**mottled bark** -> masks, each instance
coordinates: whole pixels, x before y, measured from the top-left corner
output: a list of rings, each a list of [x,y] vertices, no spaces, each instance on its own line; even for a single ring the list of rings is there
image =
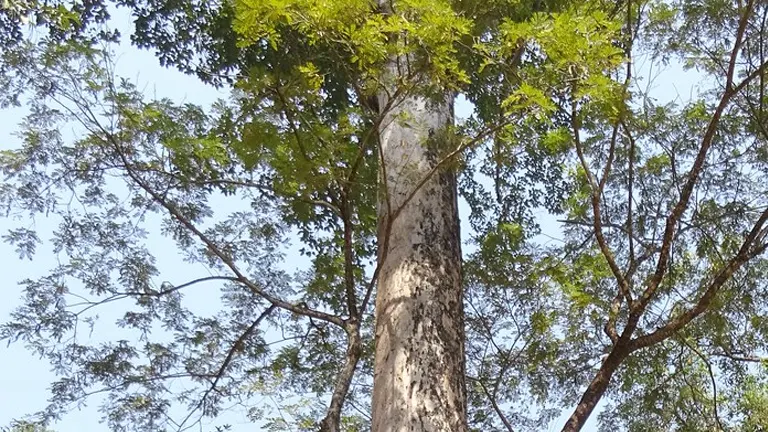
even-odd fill
[[[413,95],[396,101],[381,100],[379,106],[390,106],[380,129],[381,191],[379,205],[379,262],[380,270],[376,302],[376,344],[374,378],[372,432],[435,431],[466,432],[466,394],[464,380],[464,339],[460,242],[455,173],[440,169],[425,182],[423,181],[438,163],[444,143],[439,142],[440,131],[453,122],[453,99],[434,103]]]

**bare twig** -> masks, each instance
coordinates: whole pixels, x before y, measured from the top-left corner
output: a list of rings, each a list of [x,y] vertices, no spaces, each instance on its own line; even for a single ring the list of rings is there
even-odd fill
[[[680,339],[683,343],[686,346],[698,356],[706,366],[712,384],[713,394],[713,409],[715,420],[718,426],[719,430],[724,431],[725,429],[722,424],[720,418],[717,397],[717,382],[712,367],[711,363],[707,357],[692,344],[688,342],[685,338],[681,336]]]

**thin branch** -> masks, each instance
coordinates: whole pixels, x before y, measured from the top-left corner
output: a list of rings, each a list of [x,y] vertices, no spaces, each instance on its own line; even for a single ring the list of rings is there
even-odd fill
[[[571,219],[558,219],[557,222],[567,224],[594,227],[594,221]],[[600,225],[604,228],[609,228],[618,230],[628,235],[631,233],[626,227],[619,224],[608,221],[603,221]],[[634,234],[632,234],[632,238],[644,248],[654,250],[659,250],[659,248],[650,243],[645,239]]]
[[[175,285],[163,290],[150,292],[146,293],[142,292],[125,292],[126,295],[138,295],[160,297],[174,292],[199,283],[218,280],[236,282],[240,282],[237,278],[229,276],[209,276],[207,277],[202,277],[179,285]]]
[[[635,260],[634,243],[634,231],[633,208],[634,196],[633,198],[634,176],[634,171],[636,143],[626,123],[622,119],[621,123],[627,137],[629,146],[628,163],[627,198],[627,203],[628,207],[627,212],[626,228],[629,247],[629,259],[628,268],[624,275],[630,284],[631,282],[629,271],[634,265]]]
[[[350,399],[351,400],[347,400],[347,402],[356,412],[369,421],[371,421],[372,418],[370,412],[367,412],[360,408],[354,401]]]
[[[694,346],[690,343],[683,337],[680,337],[680,340],[702,360],[706,366],[712,384],[713,394],[713,408],[715,420],[718,426],[719,430],[724,431],[725,429],[722,424],[720,419],[719,412],[717,397],[717,382],[710,362],[704,354]]]
[[[358,167],[364,157],[368,142],[375,136],[377,141],[380,127],[385,117],[385,115],[393,106],[393,102],[399,97],[403,90],[403,87],[398,87],[393,94],[393,97],[387,99],[386,103],[383,107],[379,107],[379,113],[366,133],[359,145],[359,150],[355,160],[352,165],[350,171],[349,176],[344,187],[354,182],[356,176],[358,171]],[[362,93],[359,89],[358,94]]]
[[[731,52],[726,78],[726,86],[725,91],[730,92],[733,83],[738,56],[741,46],[744,41],[744,35],[754,4],[754,0],[749,0],[746,5],[746,9],[740,19],[733,48]]]
[[[238,180],[222,179],[194,180],[184,179],[173,173],[167,171],[146,166],[135,169],[141,172],[151,172],[167,176],[182,183],[186,183],[201,186],[213,185],[214,186],[221,185],[240,186],[246,188],[253,188],[263,192],[270,193],[274,192],[274,187],[259,184],[254,182]],[[325,200],[313,199],[298,196],[294,196],[289,198],[308,204],[323,207],[329,210],[335,215],[341,217],[341,210],[333,204]],[[119,168],[117,165],[115,168]]]
[[[342,213],[341,214],[343,225],[343,242],[344,264],[344,284],[346,296],[347,307],[350,318],[355,320],[359,319],[357,304],[357,299],[355,289],[353,239],[352,215],[350,214],[351,206],[348,201],[346,193],[342,192],[340,205]]]
[[[227,354],[224,360],[215,374],[213,374],[213,381],[204,393],[195,406],[180,423],[178,428],[181,430],[194,413],[204,405],[210,395],[216,388],[221,379],[237,353],[243,350],[246,340],[250,337],[260,324],[277,306],[272,304],[260,314],[258,318],[244,331],[232,345]]]
[[[125,170],[128,177],[138,186],[152,197],[156,202],[164,207],[171,215],[175,219],[202,241],[212,253],[216,255],[236,276],[237,280],[270,303],[299,315],[311,317],[336,324],[343,327],[344,323],[340,317],[326,313],[295,305],[271,295],[259,287],[243,274],[232,259],[225,253],[210,239],[185,217],[181,213],[176,207],[146,183],[136,172],[123,151],[121,141],[100,123],[97,117],[84,102],[62,93],[64,97],[76,104],[86,119],[77,114],[62,102],[57,101],[58,104],[73,115],[79,123],[95,136],[100,136],[108,144],[112,145]]]
[[[768,363],[768,357],[764,357],[747,355],[739,354],[726,351],[720,353],[713,353],[713,355],[727,358],[731,360],[742,362],[759,363]]]
[[[581,127],[578,120],[578,105],[574,97],[572,97],[571,106],[571,123],[575,149],[582,168],[590,185],[591,191],[591,202],[593,213],[593,227],[598,245],[612,272],[617,282],[620,293],[631,307],[633,301],[629,286],[622,272],[616,262],[615,256],[608,245],[604,236],[600,206],[600,199],[612,162],[615,151],[615,139],[617,132],[617,128],[614,128],[614,137],[611,141],[608,160],[603,175],[598,184],[590,170],[582,145],[579,132]],[[575,93],[575,84],[573,92]]]
[[[394,221],[414,197],[421,188],[432,178],[434,174],[446,165],[462,152],[473,145],[481,141],[492,134],[507,126],[510,122],[502,122],[482,132],[473,138],[458,145],[455,149],[451,151],[434,165],[426,175],[420,180],[398,208],[394,212],[391,217],[391,220]]]
[[[514,429],[511,423],[502,410],[498,404],[495,399],[490,393],[482,379],[477,378],[476,381],[480,386],[486,396],[490,402],[495,412],[504,425],[508,432],[514,432]]]
[[[272,304],[297,314],[311,317],[343,326],[343,321],[340,317],[292,304],[269,294],[259,287],[243,274],[229,255],[225,253],[206,235],[193,224],[179,211],[177,207],[161,196],[135,173],[130,163],[122,152],[121,145],[111,133],[103,131],[108,141],[113,145],[118,156],[122,162],[128,176],[137,185],[150,195],[155,201],[164,207],[174,218],[203,242],[208,248],[215,255],[235,274],[238,281]]]
[[[663,326],[648,334],[638,337],[630,342],[631,352],[657,343],[666,339],[678,331],[684,326],[707,310],[721,287],[733,274],[752,258],[763,253],[768,245],[764,243],[756,244],[756,240],[761,239],[766,235],[763,227],[768,219],[768,208],[766,208],[749,233],[745,238],[740,249],[725,266],[720,269],[709,284],[704,293],[693,307],[673,319]]]
[[[82,296],[69,292],[67,294],[82,299],[82,302],[68,304],[66,308],[72,308],[82,306],[86,307],[76,312],[75,315],[78,316],[97,306],[131,297],[160,297],[193,285],[199,283],[215,280],[222,280],[226,281],[241,282],[237,278],[229,276],[210,276],[193,280],[183,284],[161,291],[134,291],[116,292],[111,296],[98,301],[92,301]]]

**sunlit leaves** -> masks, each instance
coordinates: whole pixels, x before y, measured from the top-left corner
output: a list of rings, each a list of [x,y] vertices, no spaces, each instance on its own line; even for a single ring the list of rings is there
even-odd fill
[[[546,112],[552,112],[557,98],[567,96],[579,101],[605,106],[617,110],[623,102],[621,84],[609,78],[624,61],[624,52],[615,44],[620,38],[621,21],[611,18],[599,9],[576,5],[564,11],[552,14],[552,19],[546,14],[535,14],[531,20],[523,22],[506,21],[500,28],[510,50],[516,50],[520,41],[529,46],[532,57],[542,60],[522,70],[523,86],[508,98],[505,105],[516,109],[515,102],[523,96],[533,104],[537,105]]]
[[[357,68],[356,72],[366,78],[377,79],[382,66],[393,56],[407,57],[414,63],[412,67],[416,75],[412,77],[404,77],[428,86],[439,84],[455,86],[468,80],[455,57],[456,51],[455,42],[469,32],[469,22],[456,13],[448,2],[438,1],[410,0],[395,3],[389,13],[382,14],[378,4],[369,0],[358,0],[334,2],[299,1],[270,1],[250,0],[237,3],[238,13],[234,29],[240,34],[242,46],[268,42],[276,51],[280,46],[283,50],[290,42],[284,41],[292,28],[309,45],[335,50],[334,56],[341,55]],[[433,82],[424,84],[423,77],[428,74]]]
[[[15,92],[33,91],[31,111],[21,129],[22,148],[0,153],[0,203],[18,221],[44,212],[61,219],[51,243],[62,264],[23,284],[24,304],[1,331],[4,338],[21,340],[50,360],[63,379],[54,385],[54,417],[96,386],[117,386],[105,409],[113,429],[161,430],[169,405],[181,403],[192,409],[231,351],[233,359],[199,411],[215,416],[229,402],[267,394],[294,418],[288,422],[261,405],[249,406],[251,420],[265,420],[271,430],[313,430],[344,357],[345,333],[330,324],[292,312],[273,313],[250,332],[249,327],[266,309],[263,293],[349,319],[346,269],[351,265],[353,295],[364,296],[376,247],[377,146],[380,92],[437,96],[460,93],[476,105],[467,122],[434,134],[448,152],[469,137],[478,139],[445,168],[460,171],[460,189],[470,207],[467,258],[463,264],[467,310],[467,369],[473,427],[485,431],[502,427],[488,393],[520,430],[545,430],[557,407],[573,405],[613,342],[603,328],[614,317],[620,333],[632,306],[617,294],[616,279],[594,238],[597,223],[635,298],[653,278],[669,214],[682,193],[720,97],[739,14],[747,3],[702,0],[619,2],[401,0],[382,5],[370,0],[243,0],[236,2],[126,0],[136,21],[135,43],[155,49],[161,61],[215,83],[238,82],[231,98],[208,109],[163,100],[147,100],[130,82],[111,79],[103,52],[88,43],[15,47],[4,52],[4,64],[20,74],[2,75],[3,103],[18,103]],[[756,428],[765,425],[765,377],[759,357],[768,341],[766,263],[755,259],[724,284],[705,313],[664,342],[630,356],[614,378],[603,420],[612,430],[705,430],[717,427],[715,401],[725,429]],[[638,322],[637,334],[648,334],[693,306],[714,276],[737,251],[766,200],[765,79],[745,86],[722,113],[696,185],[672,237],[670,257],[654,298]],[[676,59],[706,75],[704,91],[692,100],[660,105],[645,91],[640,61]],[[85,307],[129,303],[110,320],[142,343],[124,343],[122,333],[101,346],[68,342],[78,325],[102,329]],[[735,57],[736,83],[765,63],[764,4],[753,2],[757,10],[746,27],[742,51]],[[61,19],[51,27],[57,42],[107,15],[100,2],[87,2],[83,9],[40,9]],[[365,350],[349,398],[367,409],[372,342],[370,308],[361,318]],[[170,250],[216,274],[187,286],[159,265]],[[46,237],[22,225],[3,237],[28,259]],[[188,292],[198,283],[217,310],[204,316],[187,309]],[[348,404],[341,416],[348,431],[366,429],[366,419]],[[5,41],[19,37],[19,16],[0,12],[3,20]],[[178,391],[165,385],[164,376],[183,380],[194,390]],[[382,73],[397,56],[401,72],[395,79]],[[72,120],[81,124],[74,140],[64,134]],[[242,276],[215,279],[232,271],[226,260],[236,263]],[[172,242],[155,248],[146,243],[164,235]],[[289,237],[296,242],[286,263],[284,245]],[[51,96],[65,97],[64,106],[51,107]],[[150,339],[159,332],[172,336],[164,341]],[[345,223],[351,230],[351,244],[343,237]],[[77,308],[76,294],[89,300]],[[715,397],[709,365],[719,390]],[[579,143],[583,161],[573,151]]]

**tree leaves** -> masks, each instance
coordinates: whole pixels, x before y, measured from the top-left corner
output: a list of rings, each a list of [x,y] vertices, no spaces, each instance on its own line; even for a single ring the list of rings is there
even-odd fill
[[[618,356],[600,420],[611,430],[757,430],[766,424],[765,344],[768,340],[764,215],[766,191],[765,5],[761,2],[683,1],[617,2],[399,1],[384,12],[372,1],[245,0],[234,2],[121,1],[137,19],[133,42],[156,50],[160,61],[218,84],[236,82],[231,98],[209,108],[145,98],[130,82],[111,76],[111,58],[92,41],[113,34],[90,24],[108,19],[102,3],[89,3],[72,8],[29,6],[52,27],[40,45],[22,43],[20,14],[0,11],[0,39],[14,42],[3,54],[3,104],[20,103],[29,94],[30,112],[21,129],[22,148],[0,152],[0,204],[19,223],[2,237],[28,260],[44,245],[59,254],[60,264],[21,284],[24,302],[0,331],[3,339],[23,341],[50,361],[60,378],[42,418],[51,421],[94,392],[106,391],[105,418],[113,430],[178,430],[204,416],[215,417],[232,401],[274,430],[314,430],[329,414],[324,401],[334,394],[341,364],[357,371],[340,414],[342,429],[352,431],[367,428],[373,342],[370,300],[376,287],[372,262],[377,246],[378,128],[387,109],[371,99],[386,88],[393,96],[462,94],[476,107],[470,118],[441,135],[444,169],[458,170],[470,228],[464,268],[470,422],[476,430],[542,430],[563,409],[579,403],[589,382]],[[704,90],[691,100],[660,105],[640,86],[639,60],[664,63],[677,60],[705,75]],[[176,254],[211,271],[208,275],[167,275],[161,264],[163,256]],[[57,220],[57,232],[43,235],[25,222],[43,213]],[[381,71],[394,55],[403,58],[399,80],[385,83]],[[285,419],[256,402],[255,395],[268,395],[294,417]],[[169,421],[170,409],[181,404],[192,414]],[[202,294],[210,310],[196,311],[189,299]],[[97,342],[83,340],[83,329],[111,336]],[[560,219],[560,230],[540,217],[544,211]],[[96,321],[95,312],[111,306],[116,312]],[[61,133],[77,124],[74,140]]]

